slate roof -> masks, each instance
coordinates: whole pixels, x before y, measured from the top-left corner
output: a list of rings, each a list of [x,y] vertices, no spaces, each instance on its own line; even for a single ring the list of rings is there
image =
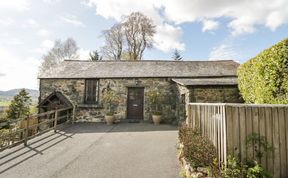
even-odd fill
[[[209,86],[214,85],[212,86],[219,85],[236,85],[238,84],[237,79],[237,77],[225,77],[221,78],[194,78],[190,79],[184,78],[186,79],[181,78],[173,79],[172,80],[177,83],[184,86]]]
[[[64,78],[62,79],[69,78],[128,78],[161,77],[182,78],[215,77],[232,76],[236,76],[236,71],[239,64],[232,60],[208,61],[166,61],[160,60],[124,61],[89,61],[71,60],[67,60],[62,62],[59,66],[49,71],[44,72],[43,74],[39,76],[40,79],[49,78]]]

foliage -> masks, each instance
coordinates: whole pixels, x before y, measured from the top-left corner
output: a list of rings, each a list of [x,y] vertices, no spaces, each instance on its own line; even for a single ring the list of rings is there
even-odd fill
[[[242,95],[244,99],[247,103],[259,103],[284,104],[288,104],[288,38],[275,45],[270,48],[263,51],[255,57],[240,66],[238,70],[238,76],[239,88]]]
[[[228,155],[227,164],[221,172],[222,177],[225,178],[236,178],[234,177],[242,178],[246,177],[247,171],[247,166],[243,164],[237,159],[234,157],[230,155]]]
[[[151,108],[153,108],[152,110],[153,114],[157,115],[161,115],[162,114],[161,109],[162,102],[164,101],[164,97],[165,97],[163,92],[161,92],[158,90],[152,90],[148,92],[148,98]]]
[[[175,49],[173,54],[172,59],[176,60],[177,61],[183,60],[182,59],[182,57],[177,49]]]
[[[139,12],[134,12],[124,18],[121,22],[114,25],[108,30],[104,31],[105,42],[105,46],[101,48],[102,53],[107,57],[117,60],[122,59],[122,55],[126,53],[128,54],[130,60],[141,60],[143,56],[143,52],[144,52],[146,48],[152,48],[153,38],[156,31],[155,26],[152,21],[152,20],[147,17]]]
[[[6,121],[7,119],[7,112],[5,111],[1,111],[0,114],[0,123],[2,121]]]
[[[240,162],[237,158],[233,157],[230,154],[228,157],[226,168],[225,167],[222,171],[222,176],[226,178],[235,177],[243,177],[256,178],[261,177],[268,178],[272,177],[262,166],[262,165],[258,163],[265,153],[266,153],[273,150],[273,146],[271,145],[267,142],[265,137],[260,135],[256,133],[251,133],[253,134],[248,135],[246,141],[247,139],[247,146],[253,148],[255,153],[256,153],[256,158],[259,160],[253,160],[253,158],[248,158],[247,162],[245,164]]]
[[[7,140],[7,137],[4,136],[8,134],[6,133],[9,133],[9,129],[0,129],[0,147],[7,146],[5,145],[9,144]]]
[[[11,102],[9,101],[0,101],[0,106],[9,106]]]
[[[190,163],[193,168],[202,167],[209,167],[215,175],[216,170],[218,170],[217,165],[217,161],[215,161],[217,158],[216,148],[214,146],[206,137],[203,137],[199,131],[195,129],[189,127],[185,125],[184,125],[180,127],[179,132],[179,139],[180,141],[183,145],[183,157]]]
[[[241,178],[247,178],[245,177],[252,178],[270,178],[274,177],[270,175],[257,161],[253,161],[252,163],[246,164],[241,163],[239,160],[234,157],[230,155],[229,154],[227,161],[227,165],[225,166],[221,172],[221,177],[226,178],[236,178],[234,177]]]
[[[102,60],[102,58],[99,54],[97,50],[90,52],[89,55],[89,60],[93,61],[97,61]]]
[[[47,54],[42,57],[43,60],[39,70],[39,74],[42,74],[44,71],[49,70],[50,70],[64,60],[70,59],[68,60],[78,59],[79,57],[78,53],[78,48],[76,43],[74,39],[70,38],[69,38],[63,42],[60,40],[56,40],[54,43],[54,47],[49,50]]]
[[[37,114],[38,113],[38,109],[37,105],[33,105],[31,106],[30,107],[30,114]]]
[[[120,98],[115,91],[111,90],[107,90],[107,92],[106,90],[103,96],[103,101],[105,106],[106,104],[106,107],[105,107],[107,111],[106,115],[113,115],[116,108],[120,101]]]
[[[261,177],[266,178],[272,178],[273,176],[268,173],[257,161],[255,161],[253,166],[248,168],[247,173],[247,177],[250,178],[257,178]]]
[[[14,96],[13,100],[11,102],[7,111],[7,118],[10,119],[14,119],[23,118],[29,115],[30,113],[30,111],[31,99],[29,95],[24,88],[23,90],[22,88],[18,94]]]
[[[256,153],[256,158],[257,158],[259,162],[262,157],[263,157],[264,153],[266,153],[273,150],[273,146],[267,142],[265,136],[261,136],[260,134],[256,133],[251,133],[251,134],[247,136],[247,146],[249,146],[253,148],[255,153]]]

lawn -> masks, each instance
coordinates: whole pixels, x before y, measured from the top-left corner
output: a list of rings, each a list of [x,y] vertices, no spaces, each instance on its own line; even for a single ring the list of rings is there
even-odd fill
[[[0,106],[9,106],[10,105],[10,101],[0,101]]]

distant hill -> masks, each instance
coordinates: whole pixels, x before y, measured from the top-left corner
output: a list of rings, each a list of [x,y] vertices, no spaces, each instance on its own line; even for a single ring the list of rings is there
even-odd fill
[[[0,91],[0,102],[1,100],[4,101],[8,101],[12,100],[15,95],[19,93],[21,89],[10,89],[12,90],[4,91]],[[29,94],[31,97],[33,102],[37,102],[39,94],[39,91],[38,90],[30,89],[25,89]]]
[[[12,90],[4,91],[0,91],[0,96],[14,96],[19,93],[21,89],[10,89]],[[30,89],[25,89],[29,94],[31,97],[37,97],[39,96],[39,92],[38,90]]]

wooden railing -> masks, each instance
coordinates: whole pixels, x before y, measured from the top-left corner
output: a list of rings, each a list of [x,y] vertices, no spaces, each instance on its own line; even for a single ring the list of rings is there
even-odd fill
[[[71,122],[73,123],[75,119],[75,107],[69,107],[67,108],[59,109],[41,113],[39,114],[31,115],[26,118],[10,121],[7,123],[9,128],[9,132],[1,133],[0,138],[0,150],[4,150],[5,149],[21,143],[22,143],[26,146],[29,139],[33,138],[53,129],[55,133],[56,131],[58,126],[62,124],[67,122]]]
[[[188,106],[186,123],[191,127],[200,129],[201,133],[209,138],[217,148],[218,158],[220,162],[226,164],[228,154],[238,157],[243,161],[250,159],[256,159],[257,155],[254,149],[247,144],[247,139],[253,132],[263,137],[268,143],[274,147],[273,151],[268,152],[260,159],[260,163],[271,173],[276,177],[288,177],[288,105],[262,105],[240,104],[189,103]]]

